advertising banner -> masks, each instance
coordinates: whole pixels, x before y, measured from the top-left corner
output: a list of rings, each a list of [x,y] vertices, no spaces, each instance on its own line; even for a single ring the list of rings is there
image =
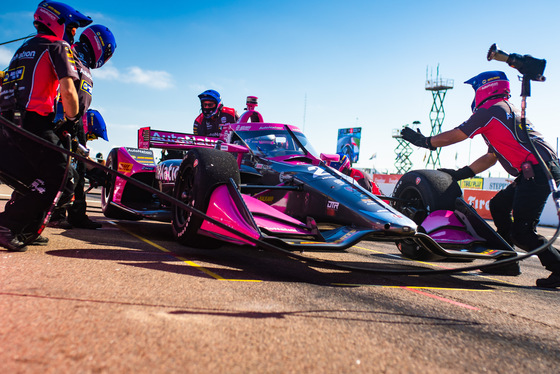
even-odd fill
[[[466,188],[471,189],[483,189],[483,178],[478,177],[474,177],[474,178],[465,179],[458,182],[461,188],[464,189]]]
[[[339,129],[338,132],[337,146],[336,153],[342,156],[347,155],[353,164],[359,160],[359,154],[361,137],[361,133],[362,127],[357,128],[349,128]]]

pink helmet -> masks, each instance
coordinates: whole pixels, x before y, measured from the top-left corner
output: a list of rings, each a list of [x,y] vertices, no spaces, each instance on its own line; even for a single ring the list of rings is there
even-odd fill
[[[116,48],[116,43],[114,35],[106,26],[98,25],[92,25],[84,30],[80,36],[79,41],[87,45],[87,49],[89,53],[89,59],[88,64],[90,68],[99,68],[105,64],[112,56]]]
[[[470,84],[475,91],[475,96],[471,108],[474,112],[476,108],[478,108],[485,102],[490,99],[497,98],[508,98],[510,94],[510,83],[505,73],[498,71],[488,71],[479,74],[463,83]]]
[[[38,7],[34,14],[34,24],[37,29],[40,23],[50,30],[59,40],[64,38],[66,26],[74,23],[79,26],[87,22],[91,22],[90,18],[85,16],[70,6],[59,2],[51,1],[42,1],[38,6]]]

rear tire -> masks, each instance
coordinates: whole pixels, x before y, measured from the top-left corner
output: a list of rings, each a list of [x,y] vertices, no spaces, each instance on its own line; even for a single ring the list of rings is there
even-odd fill
[[[462,191],[458,184],[453,180],[449,174],[438,170],[415,170],[404,174],[396,185],[393,193],[393,197],[404,200],[391,203],[399,211],[420,225],[431,212],[438,210],[454,210],[456,198],[462,196]],[[441,256],[436,255],[418,245],[409,239],[396,242],[397,246],[404,256],[416,260],[427,260],[440,259]]]
[[[173,197],[206,214],[211,195],[215,188],[228,182],[231,177],[238,186],[240,182],[240,176],[238,164],[233,155],[214,149],[199,148],[190,150],[180,165],[173,193]],[[182,244],[200,248],[215,248],[220,246],[221,241],[198,234],[199,229],[204,221],[204,219],[191,212],[174,205],[172,209],[172,228],[176,240]]]

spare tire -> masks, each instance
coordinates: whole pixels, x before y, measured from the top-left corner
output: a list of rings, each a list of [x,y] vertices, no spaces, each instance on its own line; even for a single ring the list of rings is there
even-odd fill
[[[438,210],[454,210],[456,198],[462,196],[462,192],[460,186],[453,180],[449,174],[438,170],[414,170],[403,175],[397,183],[393,192],[393,197],[397,199],[391,203],[396,209],[420,225],[431,212]],[[409,258],[417,260],[426,260],[440,258],[440,257],[414,243],[412,240],[404,240],[396,242],[397,246],[403,255]]]

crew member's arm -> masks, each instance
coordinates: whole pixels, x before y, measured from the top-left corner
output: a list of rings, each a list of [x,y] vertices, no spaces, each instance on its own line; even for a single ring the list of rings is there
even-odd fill
[[[429,137],[425,137],[419,130],[415,131],[411,128],[407,126],[401,130],[401,135],[403,139],[417,146],[433,150],[437,148],[457,143],[464,140],[468,137],[465,133],[457,128]]]
[[[66,118],[76,118],[79,112],[79,102],[77,93],[75,88],[73,79],[70,77],[65,77],[59,80],[60,86],[60,92],[61,98],[63,105]]]
[[[496,164],[497,160],[497,158],[495,154],[490,152],[475,160],[470,166],[469,164],[470,169],[474,172],[475,175],[480,173],[488,169]]]
[[[451,130],[443,132],[430,138],[430,142],[433,147],[442,147],[460,142],[468,138],[468,137],[464,132],[457,128]]]

